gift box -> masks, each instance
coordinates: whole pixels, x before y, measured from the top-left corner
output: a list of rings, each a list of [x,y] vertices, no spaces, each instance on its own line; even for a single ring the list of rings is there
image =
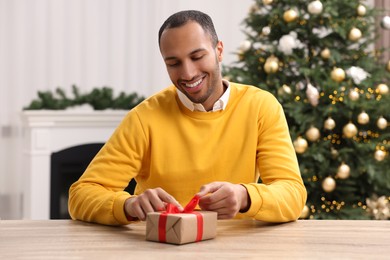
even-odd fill
[[[217,217],[217,213],[210,211],[194,211],[189,213],[178,213],[156,212],[148,213],[146,223],[146,239],[150,241],[154,241],[175,244],[182,244],[215,238],[216,237]]]

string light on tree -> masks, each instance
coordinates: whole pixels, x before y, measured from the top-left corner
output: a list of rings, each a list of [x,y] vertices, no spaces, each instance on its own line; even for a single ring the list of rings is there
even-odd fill
[[[331,76],[332,80],[337,81],[335,82],[340,82],[344,80],[345,78],[345,71],[341,68],[335,67],[331,72]]]
[[[370,119],[368,114],[367,113],[363,111],[363,112],[359,114],[357,120],[359,124],[364,125],[368,123],[369,123],[369,119]]]
[[[324,124],[324,128],[327,130],[333,130],[335,128],[336,124],[333,118],[329,117],[328,116],[327,120],[325,120]]]
[[[320,0],[316,0],[311,2],[308,4],[308,12],[311,14],[316,14],[314,15],[320,14],[323,10],[323,5]]]
[[[347,164],[343,163],[338,167],[338,168],[336,176],[337,177],[341,179],[347,179],[350,175],[350,168]]]
[[[298,13],[297,11],[293,9],[288,9],[290,10],[285,11],[283,15],[283,19],[288,23],[295,21],[298,17]]]
[[[387,63],[386,67],[387,71],[389,71],[390,73],[390,59]]]
[[[357,8],[357,13],[359,16],[363,16],[366,15],[366,11],[367,11],[365,6],[361,4],[359,4]]]
[[[357,132],[358,132],[357,128],[353,123],[349,122],[348,124],[343,127],[343,134],[348,138],[354,138],[352,137],[356,136]]]
[[[387,127],[388,122],[387,121],[382,115],[377,121],[377,127],[382,130],[386,129]]]
[[[348,35],[349,40],[354,41],[358,41],[362,36],[362,34],[361,30],[355,27],[353,27],[350,31]]]
[[[301,154],[305,152],[308,146],[308,144],[306,140],[307,139],[301,138],[303,137],[298,137],[293,143],[296,153]]]
[[[327,177],[323,180],[322,185],[322,187],[325,192],[329,193],[333,191],[336,187],[336,181],[331,177]]]

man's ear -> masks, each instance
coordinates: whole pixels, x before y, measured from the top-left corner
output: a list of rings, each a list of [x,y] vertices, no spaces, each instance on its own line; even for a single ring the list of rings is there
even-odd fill
[[[222,41],[218,41],[217,45],[216,46],[216,51],[219,63],[220,62],[222,62],[223,58],[223,43]]]

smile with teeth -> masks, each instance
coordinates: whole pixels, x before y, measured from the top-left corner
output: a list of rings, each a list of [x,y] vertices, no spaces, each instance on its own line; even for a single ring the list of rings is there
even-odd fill
[[[189,83],[185,83],[185,86],[189,88],[193,88],[199,85],[203,80],[203,78],[202,78],[197,81],[191,84]]]

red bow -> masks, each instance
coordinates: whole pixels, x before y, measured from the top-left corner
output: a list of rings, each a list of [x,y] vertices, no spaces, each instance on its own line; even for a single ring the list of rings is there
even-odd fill
[[[159,223],[158,227],[159,231],[159,241],[162,242],[166,242],[166,228],[167,218],[168,214],[195,214],[197,218],[197,234],[196,241],[200,241],[202,240],[203,232],[203,217],[201,213],[194,211],[194,210],[198,203],[200,198],[198,196],[194,196],[181,212],[175,205],[171,204],[167,204],[167,206],[166,211],[162,212],[159,219]]]

